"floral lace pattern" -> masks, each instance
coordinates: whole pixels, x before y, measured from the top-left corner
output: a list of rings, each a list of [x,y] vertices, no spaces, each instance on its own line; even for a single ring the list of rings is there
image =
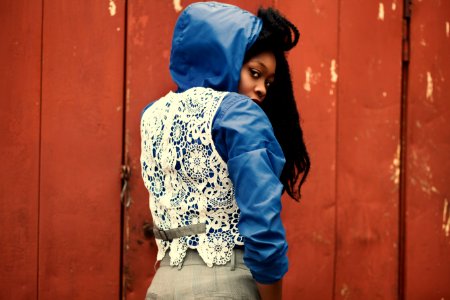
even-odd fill
[[[161,260],[168,250],[171,265],[181,264],[188,248],[197,250],[204,261],[209,266],[226,264],[231,259],[232,251],[235,245],[243,245],[243,239],[238,230],[239,211],[235,199],[233,186],[228,173],[227,166],[215,149],[211,134],[213,117],[226,93],[204,88],[194,88],[179,94],[170,93],[148,108],[142,117],[141,126],[142,149],[141,156],[142,175],[146,186],[150,194],[149,202],[154,224],[159,228],[165,230],[200,223],[206,223],[206,233],[183,237],[168,241],[156,240],[158,251],[157,259]]]

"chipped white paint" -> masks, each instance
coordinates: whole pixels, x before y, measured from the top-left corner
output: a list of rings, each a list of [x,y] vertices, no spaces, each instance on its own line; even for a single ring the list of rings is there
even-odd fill
[[[445,197],[444,202],[443,217],[442,222],[444,223],[446,222],[446,218],[448,210],[448,201]]]
[[[177,13],[181,11],[183,8],[181,4],[181,0],[173,0],[173,4],[174,8]]]
[[[334,111],[334,109],[336,105],[336,101],[334,99],[331,103],[331,105],[327,110],[328,113],[332,113],[330,112]],[[332,92],[332,89],[330,89],[330,92]]]
[[[333,95],[334,93],[335,87],[335,83],[336,83],[338,79],[338,75],[336,69],[336,60],[332,58],[330,66],[330,71],[331,87],[329,90],[329,95]]]
[[[122,28],[118,27],[116,29],[119,33],[121,29]]]
[[[394,158],[392,163],[390,167],[392,173],[391,178],[392,181],[397,185],[399,184],[400,172],[400,144],[398,144]]]
[[[441,194],[434,184],[433,176],[433,172],[429,162],[430,162],[431,156],[427,153],[422,153],[421,155],[413,148],[411,155],[411,160],[409,161],[413,166],[419,170],[414,178],[411,177],[411,185],[417,185],[421,191],[431,197],[434,194]]]
[[[433,100],[433,79],[430,72],[427,72],[427,82],[426,93],[426,97],[428,100],[432,102]]]
[[[449,237],[450,235],[450,213],[448,210],[449,204],[447,199],[445,199],[444,200],[443,219],[442,218],[443,225],[442,223],[442,228],[444,232],[446,237]]]
[[[311,67],[307,67],[306,71],[305,72],[305,81],[304,86],[303,86],[306,91],[310,92],[311,90],[311,83],[312,71]]]
[[[379,20],[384,20],[384,4],[380,2],[379,4],[378,19]]]
[[[108,8],[111,16],[114,16],[116,13],[116,5],[114,1],[115,0],[109,0],[109,6]]]
[[[349,295],[349,289],[348,285],[344,283],[342,287],[340,292],[341,296],[345,297],[343,298],[346,299],[347,299]]]
[[[391,6],[391,8],[394,12],[396,9],[396,4],[394,1]]]
[[[331,76],[331,81],[332,83],[336,83],[338,78],[338,76],[336,70],[336,60],[332,59],[334,60],[331,60],[330,72]]]
[[[384,91],[382,94],[383,97],[387,97],[387,92]]]
[[[447,38],[450,37],[450,22],[447,21],[446,24],[446,34]]]

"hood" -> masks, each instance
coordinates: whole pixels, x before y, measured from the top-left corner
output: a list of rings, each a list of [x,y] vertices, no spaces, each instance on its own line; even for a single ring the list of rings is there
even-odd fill
[[[220,91],[237,92],[241,69],[245,54],[257,38],[262,26],[261,20],[252,14],[235,6],[214,2],[202,2],[189,5],[180,15],[175,26],[172,44],[170,63],[170,70],[172,78],[178,87],[178,93],[193,87],[208,87]]]

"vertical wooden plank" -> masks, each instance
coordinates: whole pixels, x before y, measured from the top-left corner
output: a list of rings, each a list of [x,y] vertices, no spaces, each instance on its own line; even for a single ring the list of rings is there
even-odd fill
[[[397,278],[398,266],[398,227],[400,124],[401,80],[402,2],[397,0],[364,2],[352,0],[340,0],[339,33],[339,69],[337,143],[337,232],[335,298],[340,299],[396,299],[398,290]]]
[[[449,183],[450,171],[450,93],[448,86],[450,79],[450,2],[433,0],[431,1],[414,1],[412,6],[409,82],[407,109],[407,130],[406,209],[406,273],[405,294],[407,299],[450,299],[450,187]]]
[[[283,215],[288,237],[290,268],[284,282],[284,295],[286,299],[332,299],[333,293],[335,234],[335,214],[336,210],[335,191],[336,106],[338,71],[337,54],[338,3],[334,1],[303,1],[281,0],[276,2],[278,7],[299,29],[301,33],[300,43],[289,55],[292,76],[306,142],[310,153],[312,163],[311,172],[304,188],[303,197],[299,205],[287,197],[283,200]]]
[[[45,0],[44,11],[42,126],[41,188],[39,251],[39,299],[118,299],[120,286],[120,213],[120,171],[122,152],[123,92],[124,68],[124,0],[115,0],[90,2]]]
[[[37,236],[39,193],[39,151],[41,72],[42,1],[9,1],[0,1],[0,93],[2,98],[0,102],[0,134],[2,141],[0,148],[1,167],[0,180],[0,227],[2,231],[0,238],[0,260],[2,264],[0,271],[0,299],[35,299],[37,295]]]
[[[123,271],[123,299],[144,299],[147,289],[155,272],[154,265],[157,251],[155,242],[153,238],[145,239],[143,228],[144,223],[151,224],[151,217],[148,204],[148,194],[142,182],[140,162],[140,120],[141,112],[147,104],[157,99],[169,90],[175,88],[171,82],[168,68],[169,62],[171,37],[177,14],[171,1],[147,1],[142,0],[128,2],[127,46],[126,71],[127,77],[126,100],[125,153],[127,161],[131,169],[130,187],[126,202],[130,203],[125,208],[124,212]]]
[[[140,0],[128,2],[127,66],[127,79],[126,150],[126,156],[131,169],[130,189],[128,194],[129,206],[125,208],[124,223],[124,298],[129,299],[141,299],[145,298],[146,291],[155,273],[154,264],[156,257],[156,245],[153,238],[145,239],[143,231],[143,224],[151,224],[151,217],[148,205],[148,193],[143,184],[141,176],[140,157],[140,133],[139,128],[141,112],[146,105],[166,94],[170,89],[174,90],[176,88],[171,80],[169,72],[169,63],[172,33],[180,9],[196,1],[181,1],[181,7],[177,6],[177,1],[148,1]],[[255,12],[261,4],[268,5],[271,1],[236,1],[227,2]]]

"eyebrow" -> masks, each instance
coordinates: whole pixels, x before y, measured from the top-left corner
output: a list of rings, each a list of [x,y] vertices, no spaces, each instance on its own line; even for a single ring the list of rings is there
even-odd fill
[[[253,59],[255,60],[251,60],[256,63],[257,63],[266,70],[268,69],[266,65],[264,63],[257,59]]]
[[[268,68],[264,63],[257,59],[252,59],[251,61],[256,63],[260,65],[262,67],[263,67],[265,72],[269,71],[268,70]],[[271,77],[276,75],[275,74],[274,72],[273,74],[269,74]]]

